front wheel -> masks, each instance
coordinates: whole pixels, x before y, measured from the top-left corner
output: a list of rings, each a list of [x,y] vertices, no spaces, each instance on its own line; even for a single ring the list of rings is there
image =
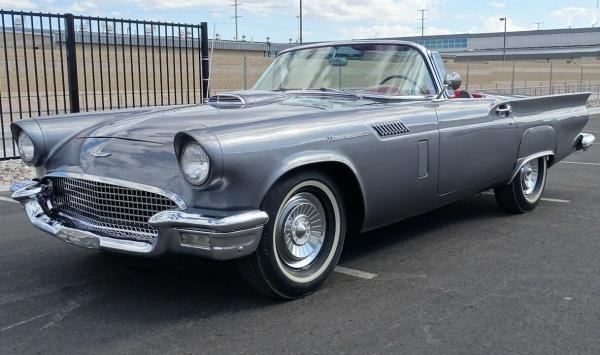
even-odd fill
[[[337,264],[343,246],[345,231],[345,210],[341,192],[332,178],[319,172],[306,171],[290,175],[279,182],[270,190],[263,204],[263,210],[269,214],[270,219],[263,229],[263,234],[256,252],[240,261],[241,272],[250,284],[267,295],[289,299],[303,297],[317,290],[331,273]]]
[[[524,213],[533,210],[541,198],[545,186],[547,170],[547,159],[545,156],[525,162],[510,185],[494,189],[497,202],[501,208],[511,213]]]

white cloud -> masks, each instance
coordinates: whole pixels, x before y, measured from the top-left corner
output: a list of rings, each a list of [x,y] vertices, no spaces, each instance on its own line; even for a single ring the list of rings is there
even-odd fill
[[[395,24],[384,23],[384,24],[379,25],[343,26],[337,27],[336,30],[344,39],[356,39],[379,38],[397,37],[416,36],[421,34],[420,29],[399,24]],[[431,27],[427,27],[425,35],[444,34],[450,34],[453,32],[443,28]]]
[[[504,16],[499,15],[496,15],[483,18],[483,25],[480,31],[487,32],[504,32],[504,22],[499,20],[499,18]],[[512,19],[508,18],[507,21],[507,31],[523,31],[530,30],[534,29],[533,25],[525,26],[520,25],[514,22]]]
[[[492,7],[499,8],[504,8],[506,7],[506,3],[494,1],[490,1],[489,3]]]
[[[0,8],[20,9],[31,10],[38,8],[38,5],[34,2],[30,0],[0,0]]]
[[[570,26],[572,25],[574,20],[583,20],[587,24],[592,24],[596,22],[596,16],[595,9],[579,7],[573,7],[567,6],[555,11],[549,15],[552,18],[554,18],[560,21],[564,24]]]
[[[80,2],[75,2],[73,3],[67,8],[68,12],[71,12],[79,14],[86,14],[93,10],[97,8],[95,3],[94,3],[90,1],[82,1]]]
[[[368,1],[360,0],[330,0],[326,1],[315,1],[305,2],[304,9],[308,16],[334,22],[357,22],[370,21],[382,25],[386,23],[416,23],[419,9],[435,9],[438,2],[431,0],[407,0],[403,1],[387,0]]]

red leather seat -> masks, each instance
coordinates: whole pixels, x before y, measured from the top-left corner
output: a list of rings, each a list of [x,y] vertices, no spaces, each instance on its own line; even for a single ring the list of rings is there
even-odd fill
[[[457,89],[455,90],[454,91],[454,97],[452,98],[472,98],[472,95],[466,91],[465,90]]]

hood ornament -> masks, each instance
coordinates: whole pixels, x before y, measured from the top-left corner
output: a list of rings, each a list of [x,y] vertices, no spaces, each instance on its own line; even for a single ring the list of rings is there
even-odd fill
[[[111,155],[112,153],[103,152],[100,150],[95,150],[97,151],[92,151],[90,154],[91,156],[96,158],[101,157],[107,157]]]

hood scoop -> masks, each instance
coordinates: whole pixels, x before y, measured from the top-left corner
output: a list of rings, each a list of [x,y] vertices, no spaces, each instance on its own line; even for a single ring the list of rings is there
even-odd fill
[[[220,94],[210,97],[208,101],[208,104],[214,107],[221,108],[243,108],[246,104],[246,102],[241,96],[233,94],[228,94]]]
[[[286,98],[286,95],[269,91],[261,91],[254,90],[250,91],[244,91],[221,93],[210,97],[207,104],[216,108],[224,109],[241,108],[253,106],[259,106],[280,101]]]

